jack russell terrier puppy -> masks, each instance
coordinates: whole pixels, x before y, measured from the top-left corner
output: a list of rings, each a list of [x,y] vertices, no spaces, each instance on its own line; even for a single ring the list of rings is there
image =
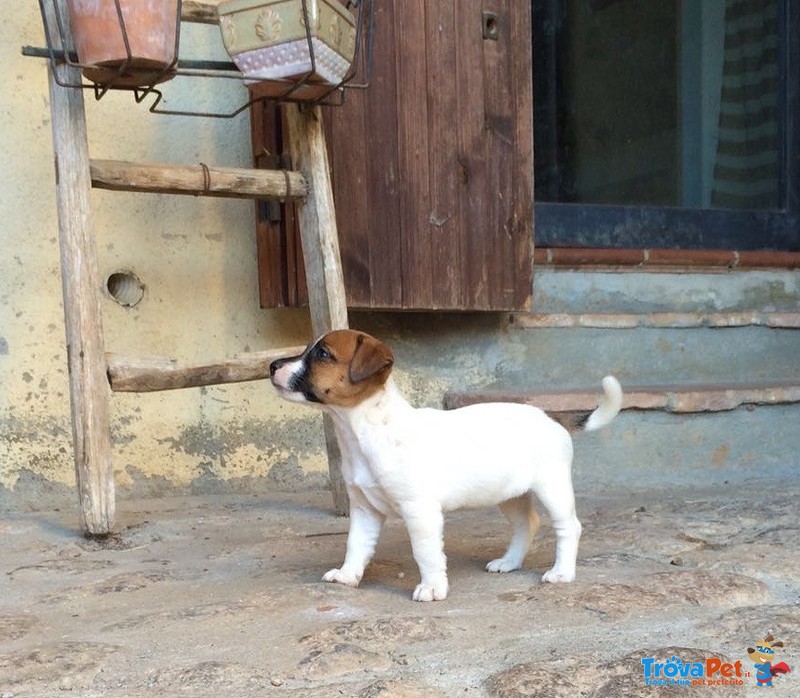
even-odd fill
[[[421,579],[412,595],[415,601],[443,600],[449,593],[443,542],[443,513],[459,508],[498,505],[514,530],[505,555],[485,565],[489,572],[508,572],[521,568],[539,522],[531,499],[535,493],[550,515],[557,537],[555,565],[541,579],[548,582],[573,582],[581,527],[576,515],[571,474],[573,448],[569,430],[595,430],[608,425],[621,409],[623,393],[616,377],[603,378],[604,396],[594,411],[567,424],[530,405],[510,403],[478,404],[450,411],[411,407],[389,376],[395,359],[387,345],[364,333],[347,329],[328,333],[308,346],[301,355],[277,360],[270,365],[271,381],[282,398],[315,405],[331,415],[342,454],[342,470],[350,501],[350,525],[343,565],[326,573],[322,580],[357,587],[373,554],[385,518],[399,515],[407,527]]]

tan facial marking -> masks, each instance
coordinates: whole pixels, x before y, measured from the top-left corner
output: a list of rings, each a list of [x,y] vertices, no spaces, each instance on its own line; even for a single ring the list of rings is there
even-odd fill
[[[351,330],[340,330],[329,333],[320,339],[317,345],[322,347],[328,355],[327,359],[319,356],[311,350],[308,368],[309,381],[320,400],[325,404],[349,407],[355,406],[378,391],[386,381],[394,360],[392,353],[386,345],[369,335]]]

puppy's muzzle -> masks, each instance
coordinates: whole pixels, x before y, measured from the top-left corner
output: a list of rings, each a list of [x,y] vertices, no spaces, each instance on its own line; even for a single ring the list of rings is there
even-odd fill
[[[287,363],[288,359],[277,359],[270,364],[270,376],[273,380],[278,370]]]
[[[294,385],[298,367],[297,357],[291,357],[275,360],[270,365],[270,375],[271,381],[275,387],[281,391],[287,391],[292,392],[296,390]]]
[[[314,402],[320,402],[309,380],[307,367],[301,356],[275,360],[270,365],[270,375],[272,384],[278,391],[280,395],[291,401]]]

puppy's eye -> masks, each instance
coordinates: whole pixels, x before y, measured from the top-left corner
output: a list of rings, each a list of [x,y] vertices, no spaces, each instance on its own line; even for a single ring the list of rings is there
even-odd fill
[[[317,349],[316,353],[317,359],[325,361],[334,359],[330,353],[324,346],[320,345]]]

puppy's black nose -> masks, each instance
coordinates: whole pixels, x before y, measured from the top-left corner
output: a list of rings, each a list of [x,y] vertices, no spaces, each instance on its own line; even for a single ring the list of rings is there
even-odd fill
[[[274,360],[270,365],[270,376],[273,377],[278,369],[286,362],[282,359]]]

